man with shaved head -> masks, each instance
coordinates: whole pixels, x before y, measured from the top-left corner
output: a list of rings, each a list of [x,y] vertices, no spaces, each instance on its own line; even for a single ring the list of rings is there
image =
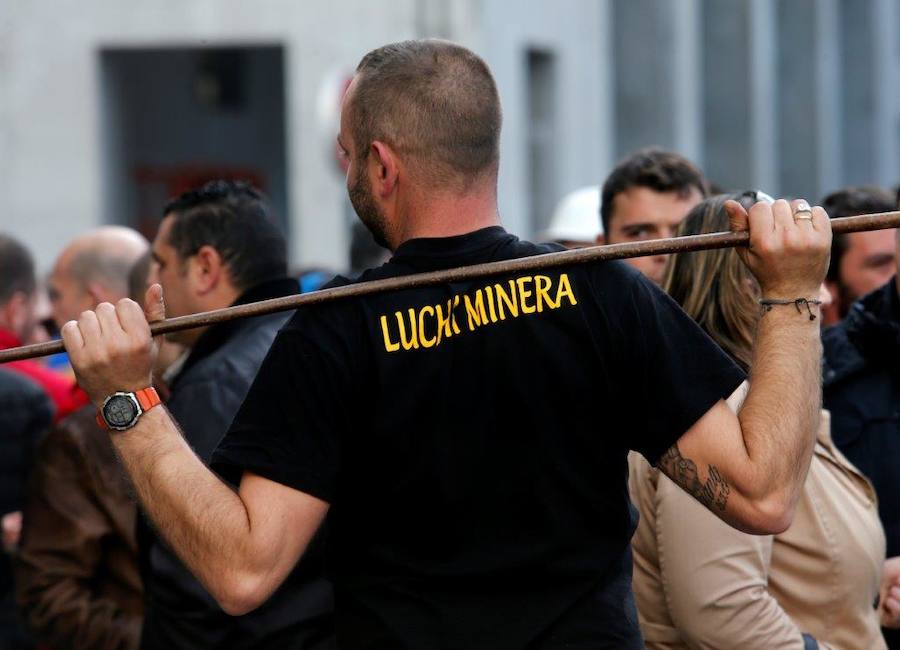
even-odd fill
[[[637,519],[627,493],[627,453],[636,449],[720,518],[751,533],[770,534],[787,529],[809,466],[819,414],[821,344],[817,297],[827,264],[831,225],[823,209],[781,201],[744,208],[734,201],[726,207],[735,230],[748,230],[752,246],[742,254],[770,303],[758,326],[753,381],[739,414],[724,402],[745,380],[742,371],[657,286],[623,263],[575,265],[430,285],[305,306],[281,328],[230,428],[207,465],[188,445],[166,408],[132,406],[149,384],[154,353],[147,321],[164,317],[163,291],[151,286],[144,309],[133,302],[102,306],[62,329],[78,377],[107,421],[122,429],[112,437],[144,507],[169,545],[230,615],[266,609],[328,515],[329,566],[334,580],[338,647],[345,649],[406,648],[461,650],[643,649],[631,587],[630,541]],[[560,250],[519,240],[500,226],[497,198],[501,112],[497,89],[487,64],[473,52],[446,41],[418,40],[385,45],[364,56],[343,101],[339,143],[348,162],[347,191],[360,220],[394,253],[389,262],[362,275],[365,282],[520,258]],[[195,260],[195,288],[209,285],[202,260]],[[195,402],[183,410],[192,417],[213,417]]]
[[[24,508],[24,527],[16,567],[16,587],[20,616],[37,640],[55,648],[137,648],[142,620],[142,591],[138,568],[135,532],[137,511],[107,435],[97,426],[94,409],[88,405],[58,423],[39,444]],[[79,236],[64,249],[56,261],[48,285],[55,319],[60,326],[103,301],[115,302],[129,295],[128,277],[133,264],[150,249],[146,240],[136,231],[122,227],[103,227]]]
[[[92,309],[101,302],[114,302],[128,295],[128,279],[131,268],[138,258],[148,250],[148,243],[141,235],[132,229],[118,226],[107,226],[92,231],[78,237],[67,246],[59,256],[49,279],[48,287],[55,321],[60,327],[66,322],[77,318],[82,312]]]

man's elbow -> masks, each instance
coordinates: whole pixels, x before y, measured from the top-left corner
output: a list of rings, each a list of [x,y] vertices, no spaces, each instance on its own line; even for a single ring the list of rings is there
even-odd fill
[[[759,535],[777,535],[787,530],[792,524],[796,507],[796,500],[781,496],[774,495],[753,502],[741,522],[741,527],[744,532]]]
[[[241,616],[254,610],[263,604],[269,597],[271,590],[266,588],[261,578],[255,575],[247,574],[234,574],[217,586],[211,593],[223,611],[232,616]]]

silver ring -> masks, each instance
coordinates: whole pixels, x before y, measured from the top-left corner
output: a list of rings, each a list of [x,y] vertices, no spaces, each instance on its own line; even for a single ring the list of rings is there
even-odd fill
[[[803,220],[808,220],[812,221],[813,217],[812,214],[812,210],[808,202],[804,201],[800,201],[796,210],[793,214],[794,221]]]

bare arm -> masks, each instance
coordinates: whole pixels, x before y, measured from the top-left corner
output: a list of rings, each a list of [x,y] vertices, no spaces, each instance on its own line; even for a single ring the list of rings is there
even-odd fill
[[[169,414],[160,406],[148,412],[132,430],[114,436],[114,443],[144,509],[167,542],[228,613],[243,614],[263,603],[288,575],[305,550],[325,516],[329,504],[307,494],[253,474],[245,473],[237,493],[208,469],[192,451]]]
[[[821,347],[819,319],[810,320],[810,312],[787,304],[762,313],[755,344],[749,394],[736,417],[723,400],[711,408],[658,462],[660,469],[722,519],[743,531],[764,534],[781,532],[789,526],[810,462],[818,427],[821,398]],[[735,230],[750,225],[751,246],[744,259],[760,282],[764,298],[816,297],[827,266],[831,227],[822,208],[814,208],[815,222],[794,222],[789,204],[779,200],[773,207],[758,203],[748,214],[735,202],[728,204]],[[818,308],[810,305],[813,314],[818,316]]]
[[[195,456],[167,411],[161,405],[145,413],[131,430],[112,434],[114,445],[132,482],[142,506],[167,542],[229,614],[242,614],[258,606],[277,588],[299,559],[327,512],[328,504],[314,497],[253,474],[245,474],[237,492],[222,481]],[[63,336],[80,384],[98,405],[111,392],[139,390],[149,385],[154,351],[145,314],[134,301],[122,300],[114,307],[106,302],[63,327]],[[148,317],[154,321],[164,316],[160,286],[154,285],[148,293]]]

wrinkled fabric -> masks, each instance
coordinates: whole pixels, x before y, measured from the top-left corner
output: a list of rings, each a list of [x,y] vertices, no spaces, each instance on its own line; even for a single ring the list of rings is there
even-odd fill
[[[94,407],[88,406],[62,421],[40,443],[24,509],[25,525],[15,572],[19,612],[36,638],[56,649],[130,649],[138,647],[143,607],[141,582],[138,569],[135,530],[137,508],[130,496],[124,472],[115,456],[109,434],[96,424]]]

